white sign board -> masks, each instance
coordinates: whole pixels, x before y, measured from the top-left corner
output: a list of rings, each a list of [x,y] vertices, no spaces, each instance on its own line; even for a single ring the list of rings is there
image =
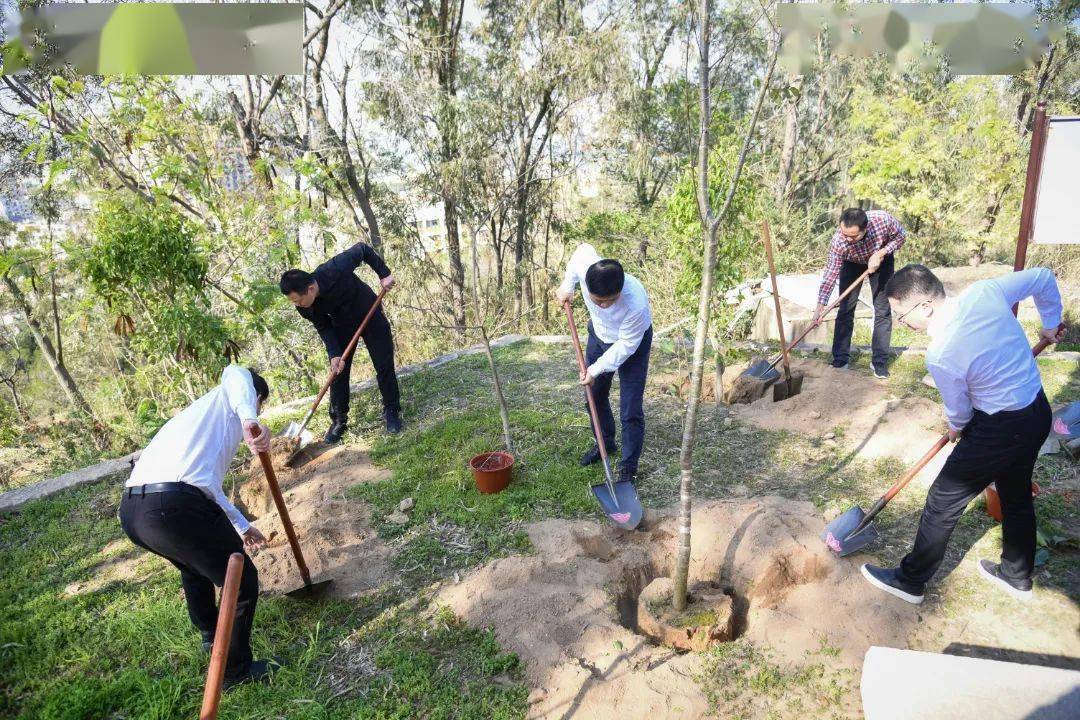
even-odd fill
[[[1040,244],[1080,244],[1080,223],[1077,219],[1077,211],[1080,204],[1080,117],[1053,117],[1049,120],[1036,201],[1032,242]]]

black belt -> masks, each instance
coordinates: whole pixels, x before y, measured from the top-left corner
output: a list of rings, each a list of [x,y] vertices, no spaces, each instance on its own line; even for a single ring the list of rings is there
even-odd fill
[[[129,497],[139,497],[150,494],[176,492],[196,495],[202,498],[206,499],[206,495],[196,487],[187,483],[179,482],[168,482],[166,483],[155,483],[125,488],[124,494]]]

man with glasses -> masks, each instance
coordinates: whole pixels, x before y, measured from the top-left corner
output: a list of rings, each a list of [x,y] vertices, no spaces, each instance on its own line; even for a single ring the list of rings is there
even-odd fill
[[[819,291],[818,304],[813,317],[814,325],[821,319],[837,280],[841,290],[845,289],[868,269],[874,305],[874,326],[872,338],[872,363],[875,376],[883,380],[889,376],[887,365],[892,330],[891,311],[884,290],[894,271],[894,255],[904,244],[906,235],[899,221],[887,212],[874,210],[867,212],[857,208],[847,208],[841,215],[839,228],[831,240],[828,258]],[[843,369],[850,366],[850,348],[856,310],[861,285],[841,302],[835,323],[832,356],[832,367]]]
[[[1053,273],[1041,267],[975,283],[958,298],[947,298],[941,281],[923,265],[909,265],[896,272],[885,291],[900,323],[931,338],[925,360],[943,399],[950,440],[960,440],[929,490],[913,548],[895,569],[863,565],[862,574],[874,586],[914,604],[922,603],[925,586],[942,562],[953,529],[969,502],[994,481],[1003,511],[1001,563],[979,559],[979,574],[996,588],[1020,601],[1030,599],[1036,546],[1036,530],[1031,478],[1038,452],[1050,430],[1051,412],[1027,337],[1011,308],[1026,297],[1033,297],[1043,324],[1040,336],[1055,344],[1061,337],[1062,302]]]

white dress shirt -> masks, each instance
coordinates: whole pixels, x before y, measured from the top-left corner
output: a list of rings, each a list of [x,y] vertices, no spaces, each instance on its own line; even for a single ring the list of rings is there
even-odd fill
[[[127,487],[166,482],[182,482],[195,486],[221,507],[239,534],[245,533],[251,525],[225,495],[222,488],[222,481],[228,466],[243,438],[243,422],[257,418],[257,397],[250,372],[237,365],[230,365],[222,372],[221,383],[171,419],[160,429],[142,453],[126,483]]]
[[[931,338],[926,357],[927,366],[943,398],[947,420],[952,430],[961,430],[971,419],[975,409],[988,414],[1025,408],[1032,403],[1042,388],[1042,381],[1025,332],[1011,311],[1012,306],[1029,296],[1033,298],[1044,328],[1055,328],[1060,324],[1063,307],[1054,275],[1046,268],[1034,268],[975,283],[959,297],[949,299],[931,316],[927,331]]]
[[[617,300],[609,308],[602,308],[593,302],[586,284],[586,273],[590,266],[602,259],[591,244],[584,243],[577,247],[567,264],[561,290],[569,294],[580,284],[585,305],[590,315],[594,333],[602,342],[611,346],[588,369],[589,374],[594,378],[603,373],[614,372],[637,350],[645,334],[653,323],[647,295],[643,285],[633,275],[625,274],[624,286]]]

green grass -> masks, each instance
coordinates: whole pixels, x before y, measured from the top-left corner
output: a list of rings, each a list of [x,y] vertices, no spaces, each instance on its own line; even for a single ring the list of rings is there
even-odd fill
[[[794,667],[782,665],[773,660],[769,652],[745,640],[718,645],[705,654],[705,665],[697,680],[704,691],[714,716],[734,720],[754,718],[786,718],[799,716],[825,719],[859,717],[851,701],[857,681],[854,671],[843,667],[836,660],[836,651],[824,645],[816,651],[808,653],[805,664]]]
[[[195,718],[200,704],[207,662],[186,613],[175,569],[153,556],[141,566],[138,581],[117,581],[67,598],[66,586],[89,579],[105,559],[138,555],[122,537],[115,515],[117,492],[102,483],[27,505],[21,513],[3,518],[0,538],[0,716],[40,720],[72,720],[84,718]],[[443,618],[428,619],[416,611],[391,610],[399,598],[384,595],[353,602],[331,601],[307,604],[280,598],[261,598],[255,623],[254,648],[257,656],[280,655],[288,662],[269,685],[242,687],[224,695],[220,718],[394,718],[429,717],[516,718],[524,715],[525,696],[516,659],[501,652],[489,633],[469,629]],[[352,629],[360,627],[366,644],[374,649],[371,672],[362,676],[353,692],[341,694],[324,678],[343,674],[336,657]],[[108,546],[118,548],[107,557],[103,552]]]
[[[516,466],[513,484],[499,495],[479,495],[466,464],[477,453],[501,448],[502,437],[485,358],[474,355],[402,380],[407,431],[395,438],[383,435],[374,391],[356,396],[348,442],[370,444],[373,460],[391,471],[390,479],[352,487],[349,495],[371,506],[374,525],[395,551],[394,564],[403,583],[361,601],[303,604],[277,597],[260,600],[254,638],[257,655],[280,654],[288,663],[269,686],[243,687],[225,696],[221,718],[511,718],[525,715],[527,694],[516,658],[502,652],[489,631],[466,628],[445,614],[431,614],[422,597],[428,582],[510,553],[530,552],[524,524],[547,517],[601,517],[588,488],[603,477],[599,467],[580,468],[576,458],[593,442],[569,346],[522,343],[496,352],[510,408]],[[64,588],[94,578],[103,563],[141,555],[123,538],[116,519],[117,489],[99,483],[28,505],[20,514],[0,519],[0,716],[27,718],[191,718],[199,706],[206,661],[184,609],[176,570],[154,557],[141,562],[134,580],[117,581],[66,598]],[[897,460],[866,461],[815,437],[757,429],[709,403],[702,405],[694,464],[696,500],[774,494],[813,502],[829,518],[856,503],[867,508],[904,468]],[[721,717],[767,717],[771,707],[821,718],[844,709],[856,690],[824,648],[798,668],[780,667],[761,649],[742,641],[711,652],[701,683]],[[1080,516],[1076,500],[1080,487],[1076,466],[1066,458],[1050,457],[1039,459],[1035,477],[1044,490],[1036,504],[1041,531],[1054,542],[1037,582],[1042,598],[1058,593],[1080,603]],[[665,507],[677,502],[683,402],[654,381],[646,391],[647,433],[638,486],[645,507]],[[896,562],[908,550],[925,495],[914,486],[894,500],[877,521],[883,538],[874,550],[886,562]],[[971,548],[992,553],[1000,544],[1000,529],[976,500],[961,519],[945,564],[953,568]],[[965,573],[953,573],[932,592],[927,612],[963,613],[977,597]],[[1040,363],[1052,400],[1059,402],[1080,394],[1075,363]],[[921,386],[922,358],[898,360],[889,387],[898,396],[920,394],[937,400],[937,391]],[[686,370],[688,351],[660,343],[654,351],[651,375]],[[405,496],[416,502],[404,527],[385,520]],[[859,357],[855,371],[869,372],[868,357]],[[324,412],[312,422],[317,432],[326,426]]]

